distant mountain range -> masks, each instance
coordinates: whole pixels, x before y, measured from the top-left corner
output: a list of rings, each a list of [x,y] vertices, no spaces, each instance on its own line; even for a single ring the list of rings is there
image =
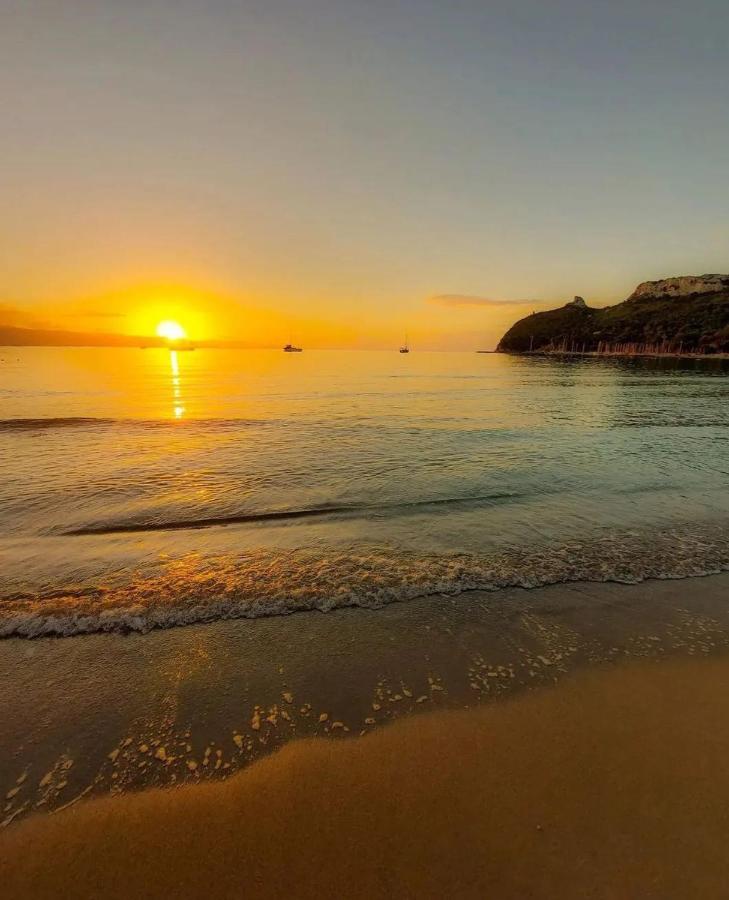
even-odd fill
[[[532,314],[516,322],[504,335],[496,349],[503,352],[592,351],[603,350],[615,352],[623,349],[628,352],[729,352],[729,275],[712,274],[700,276],[683,276],[641,283],[623,303],[599,309],[589,307],[581,297],[576,297],[561,308]]]

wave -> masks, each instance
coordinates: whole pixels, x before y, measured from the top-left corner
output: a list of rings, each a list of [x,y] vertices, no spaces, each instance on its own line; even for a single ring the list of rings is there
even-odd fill
[[[729,571],[729,529],[705,526],[639,534],[635,532],[606,534],[601,539],[484,554],[420,554],[383,548],[359,553],[263,550],[232,556],[207,557],[194,553],[163,562],[157,572],[111,583],[79,585],[42,594],[22,594],[0,600],[0,637],[66,636],[104,632],[140,632],[227,619],[254,618],[314,610],[323,612],[346,607],[380,608],[390,603],[437,595],[453,595],[515,587],[529,589],[551,584],[577,582],[637,583],[652,578],[681,578]]]
[[[246,514],[245,513],[186,520],[171,520],[155,522],[130,523],[111,523],[85,526],[63,532],[68,535],[95,535],[136,532],[193,529],[244,523],[316,517],[345,512],[356,511],[362,507],[328,507],[293,510],[272,511]]]
[[[95,535],[193,529],[282,520],[289,520],[336,515],[354,515],[383,512],[388,513],[431,507],[460,505],[469,506],[518,499],[526,495],[512,492],[470,497],[448,497],[387,504],[372,504],[318,507],[231,514],[193,519],[129,522],[96,523],[61,532],[70,536]]]
[[[63,428],[84,427],[113,424],[115,420],[108,418],[86,417],[49,417],[47,418],[13,418],[0,420],[0,432],[4,431],[47,430],[45,429]]]
[[[104,426],[123,426],[145,428],[191,428],[199,427],[214,428],[218,430],[256,425],[274,425],[278,423],[274,420],[226,419],[217,419],[191,418],[182,420],[163,418],[147,419],[77,416],[67,417],[19,418],[0,419],[0,432],[33,431],[62,428],[84,428]]]

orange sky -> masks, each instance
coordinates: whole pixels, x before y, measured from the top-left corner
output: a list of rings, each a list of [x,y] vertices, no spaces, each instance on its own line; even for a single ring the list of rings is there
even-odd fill
[[[425,349],[470,349],[490,345],[514,320],[534,308],[534,303],[495,305],[485,298],[452,296],[419,298],[405,309],[397,307],[385,313],[368,310],[365,305],[345,304],[333,312],[309,299],[298,308],[279,299],[252,298],[246,302],[219,293],[170,284],[155,284],[117,291],[96,297],[52,302],[36,301],[29,303],[0,306],[0,324],[141,336],[153,335],[160,321],[170,319],[180,323],[191,340],[235,340],[254,347],[275,347],[291,339],[310,347],[341,347],[384,348],[399,345],[407,335],[411,343]]]

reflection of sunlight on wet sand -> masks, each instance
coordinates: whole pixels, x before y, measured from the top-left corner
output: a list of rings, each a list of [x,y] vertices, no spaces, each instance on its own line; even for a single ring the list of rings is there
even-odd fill
[[[170,364],[172,376],[173,404],[173,413],[175,418],[181,418],[185,412],[185,408],[182,404],[180,382],[180,373],[178,355],[177,350],[170,350]]]

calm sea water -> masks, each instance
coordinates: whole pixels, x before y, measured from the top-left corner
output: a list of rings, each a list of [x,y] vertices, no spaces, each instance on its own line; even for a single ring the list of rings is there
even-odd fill
[[[167,626],[228,616],[257,616],[349,605],[375,606],[420,595],[584,579],[627,581],[713,572],[729,566],[729,371],[721,362],[556,360],[456,353],[209,351],[2,348],[0,357],[0,635],[60,634]]]

